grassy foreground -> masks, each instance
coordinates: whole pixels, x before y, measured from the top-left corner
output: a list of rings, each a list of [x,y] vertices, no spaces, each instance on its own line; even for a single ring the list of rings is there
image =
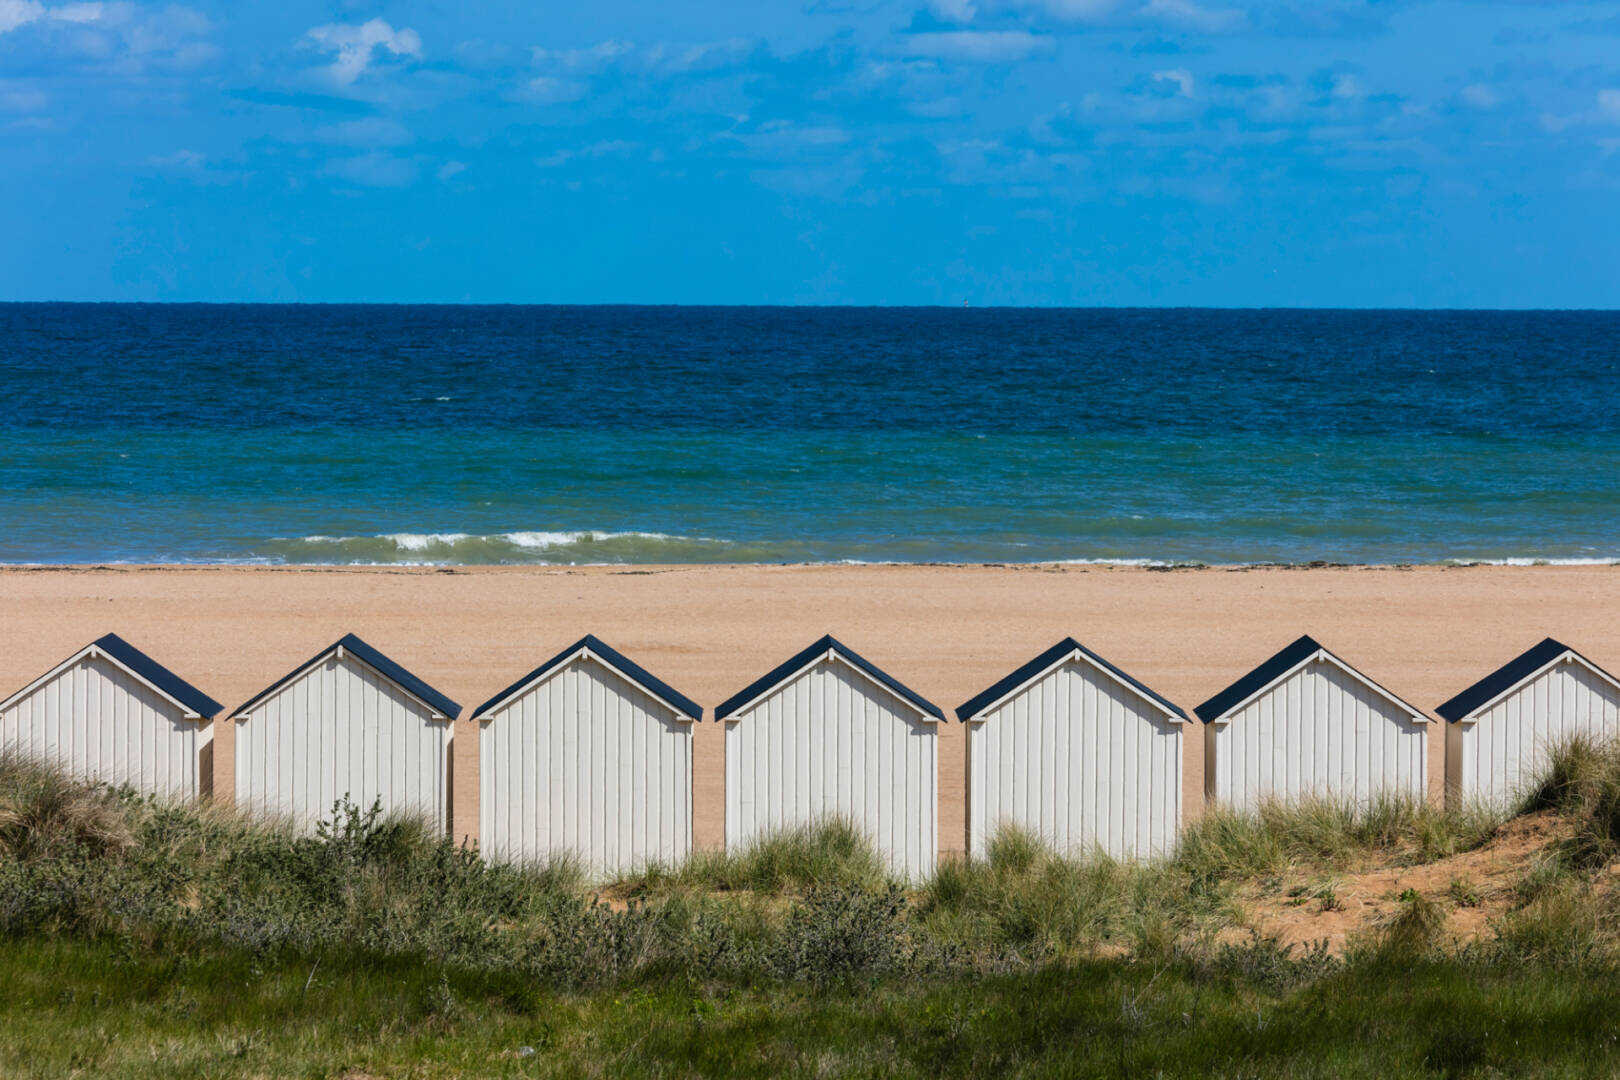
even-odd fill
[[[727,988],[677,981],[579,994],[549,990],[517,977],[448,971],[431,964],[323,956],[264,962],[236,950],[157,955],[104,942],[36,938],[0,943],[0,1073],[9,1077],[189,1077],[780,1076],[1591,1077],[1620,1073],[1620,1013],[1613,1008],[1613,975],[1441,962],[1350,967],[1283,989],[1248,977],[1119,962],[1063,966],[972,979],[880,980],[858,989],[785,984]]]
[[[1058,856],[1016,831],[1001,834],[985,859],[946,861],[927,882],[892,882],[859,834],[836,824],[777,835],[742,853],[706,854],[596,887],[566,860],[533,867],[491,866],[409,822],[342,806],[314,837],[204,807],[168,805],[80,784],[28,763],[0,758],[0,1077],[785,1076],[1620,1076],[1620,905],[1611,868],[1620,854],[1620,749],[1576,742],[1562,752],[1525,807],[1563,822],[1485,938],[1465,942],[1447,933],[1452,910],[1479,904],[1469,888],[1391,898],[1391,913],[1336,951],[1284,947],[1249,928],[1244,896],[1295,897],[1291,882],[1451,858],[1491,842],[1503,817],[1388,801],[1353,810],[1321,803],[1268,808],[1253,818],[1214,813],[1190,829],[1174,857],[1144,865]],[[1308,902],[1329,909],[1332,894],[1311,893]]]

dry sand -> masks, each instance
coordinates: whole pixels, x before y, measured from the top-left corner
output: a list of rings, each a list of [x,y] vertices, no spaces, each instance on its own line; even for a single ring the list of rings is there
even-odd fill
[[[1411,703],[1427,710],[1545,635],[1554,635],[1611,670],[1620,671],[1620,567],[1224,568],[1166,571],[1088,566],[684,566],[556,568],[373,568],[105,567],[0,569],[0,697],[20,687],[96,636],[114,630],[227,705],[234,706],[345,632],[355,632],[469,709],[586,632],[595,633],[709,709],[822,633],[833,634],[948,711],[1065,634],[1074,636],[1188,710],[1304,631]],[[718,845],[723,835],[723,736],[719,725],[707,720],[697,730],[694,802],[696,843]],[[942,850],[960,850],[964,829],[962,728],[954,720],[942,727],[940,833]],[[1187,807],[1198,807],[1203,786],[1200,730],[1187,755]],[[1432,791],[1442,782],[1439,724],[1430,743]]]

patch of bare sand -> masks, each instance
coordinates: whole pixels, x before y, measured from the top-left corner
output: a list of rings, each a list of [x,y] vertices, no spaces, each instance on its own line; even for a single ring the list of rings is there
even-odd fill
[[[1547,846],[1568,835],[1568,825],[1550,811],[1515,818],[1504,825],[1492,839],[1479,848],[1420,865],[1376,868],[1362,872],[1336,874],[1303,870],[1284,876],[1275,889],[1256,884],[1241,890],[1238,899],[1245,925],[1286,945],[1307,947],[1325,940],[1330,951],[1340,955],[1357,936],[1375,929],[1397,914],[1409,890],[1439,904],[1447,913],[1447,931],[1459,944],[1488,935],[1492,924],[1513,906],[1515,886]]]

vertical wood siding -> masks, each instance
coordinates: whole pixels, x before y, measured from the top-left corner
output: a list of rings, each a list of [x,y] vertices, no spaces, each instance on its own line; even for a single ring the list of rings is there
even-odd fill
[[[1463,799],[1502,804],[1520,797],[1527,785],[1537,782],[1547,764],[1550,749],[1578,732],[1603,738],[1620,735],[1620,691],[1576,662],[1559,663],[1523,685],[1480,714],[1474,723],[1453,723],[1458,793]]]
[[[1178,834],[1181,807],[1181,724],[1168,719],[1161,708],[1084,661],[1070,659],[994,710],[968,724],[970,851],[979,856],[1002,823],[1032,831],[1060,851],[1074,854],[1099,848],[1113,857],[1148,857],[1170,852]]]
[[[1267,798],[1288,799],[1308,795],[1363,802],[1382,792],[1424,799],[1426,788],[1426,724],[1414,722],[1405,710],[1327,661],[1314,660],[1251,702],[1213,732],[1213,797],[1233,809],[1254,810]]]
[[[675,720],[675,712],[597,660],[576,658],[505,704],[483,724],[480,736],[480,847],[489,857],[514,861],[542,860],[554,854],[571,853],[598,875],[627,871],[654,861],[675,862],[689,855],[691,838],[692,724]]]
[[[438,829],[447,828],[449,720],[432,720],[432,711],[351,656],[325,658],[254,707],[236,724],[236,804],[257,812],[289,816],[306,828],[331,815],[334,803],[345,796],[364,810],[380,799],[383,811],[421,815]]]
[[[921,720],[906,702],[840,662],[823,659],[726,723],[726,845],[734,851],[773,831],[839,816],[866,832],[893,871],[916,880],[933,871],[937,847],[937,736],[934,723]]]
[[[0,717],[0,744],[8,750],[65,768],[78,776],[115,785],[128,784],[141,791],[177,798],[194,798],[198,793],[199,753],[206,740],[203,723],[185,718],[184,711],[105,658],[85,656],[8,707]]]

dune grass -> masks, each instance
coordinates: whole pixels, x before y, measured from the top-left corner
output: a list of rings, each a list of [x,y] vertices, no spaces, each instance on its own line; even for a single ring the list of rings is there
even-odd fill
[[[1574,838],[1548,851],[1491,939],[1463,949],[1448,943],[1446,904],[1415,895],[1339,957],[1240,934],[1239,893],[1257,879],[1427,861],[1484,843],[1502,819],[1388,800],[1357,808],[1321,803],[1269,806],[1248,817],[1217,811],[1190,827],[1173,855],[1145,863],[1057,854],[1029,834],[1005,828],[982,857],[945,859],[927,880],[902,887],[847,822],[788,831],[731,854],[701,854],[612,883],[609,905],[572,859],[534,866],[489,865],[417,822],[344,805],[312,835],[224,811],[111,792],[11,758],[0,766],[0,1075],[218,1076],[321,1075],[1155,1075],[1215,1076],[1586,1075],[1620,1070],[1609,988],[1620,969],[1620,909],[1605,871],[1619,851],[1620,751],[1578,743],[1562,750],[1527,805],[1567,816]]]
[[[1440,808],[1409,797],[1382,795],[1360,804],[1313,797],[1289,802],[1269,801],[1251,815],[1215,806],[1185,829],[1172,862],[1191,877],[1214,882],[1272,874],[1300,865],[1324,869],[1344,870],[1375,859],[1383,864],[1414,865],[1470,850],[1488,841],[1510,814],[1487,807]]]
[[[654,864],[606,884],[604,892],[619,897],[647,897],[681,891],[748,891],[772,895],[802,893],[817,887],[876,889],[891,885],[891,878],[867,837],[849,821],[831,818],[816,824],[794,827],[767,834],[738,851],[696,852],[678,865]]]

